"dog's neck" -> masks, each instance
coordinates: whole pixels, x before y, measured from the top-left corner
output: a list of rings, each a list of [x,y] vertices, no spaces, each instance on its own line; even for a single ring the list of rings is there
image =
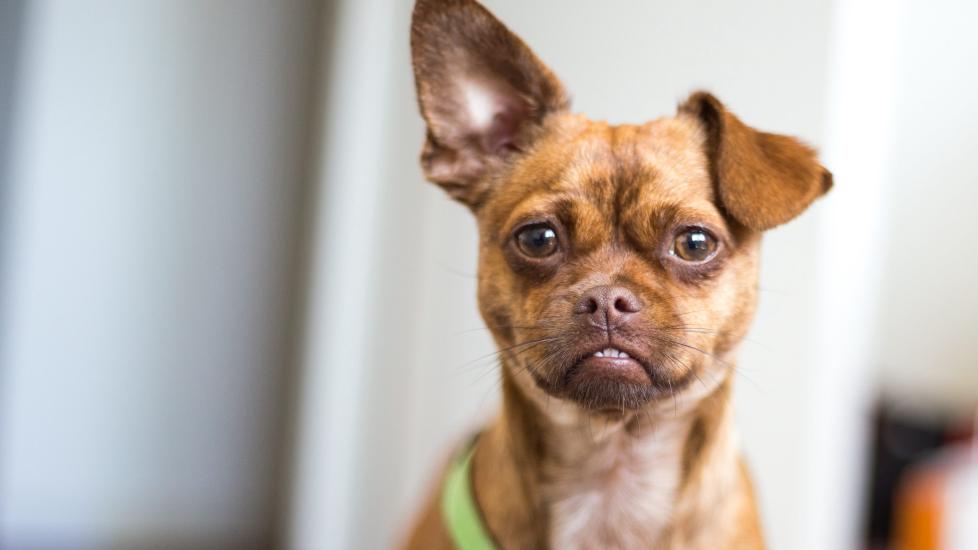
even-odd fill
[[[596,415],[571,404],[523,389],[509,373],[526,370],[503,368],[504,408],[500,418],[480,439],[474,464],[475,494],[490,530],[503,547],[601,548],[614,547],[672,546],[679,542],[690,543],[691,534],[676,532],[677,525],[701,525],[696,516],[715,514],[740,478],[730,415],[730,378],[723,376],[716,382],[693,387],[646,410],[618,415]],[[699,539],[710,534],[701,531],[694,536]]]

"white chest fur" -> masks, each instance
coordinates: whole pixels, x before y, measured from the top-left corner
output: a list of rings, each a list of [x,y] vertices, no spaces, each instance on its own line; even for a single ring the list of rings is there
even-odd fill
[[[549,502],[551,523],[550,537],[551,547],[563,549],[622,548],[646,548],[654,546],[671,519],[682,474],[682,454],[688,427],[687,422],[676,422],[656,428],[653,432],[637,438],[620,429],[604,436],[602,441],[592,441],[588,448],[570,449],[582,452],[577,457],[567,456],[545,468],[544,499]]]

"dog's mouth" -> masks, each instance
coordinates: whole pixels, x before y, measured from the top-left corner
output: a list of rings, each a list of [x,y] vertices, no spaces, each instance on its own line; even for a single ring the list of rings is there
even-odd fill
[[[653,399],[672,392],[644,351],[638,346],[623,340],[604,341],[585,348],[562,367],[554,378],[535,377],[538,385],[548,392],[560,397],[572,400],[591,410],[604,411],[621,411],[638,409]]]
[[[565,376],[571,384],[584,382],[591,383],[598,379],[625,384],[633,384],[638,386],[649,385],[653,384],[652,368],[640,359],[638,351],[622,349],[619,344],[606,346],[596,350],[586,352],[572,365]]]

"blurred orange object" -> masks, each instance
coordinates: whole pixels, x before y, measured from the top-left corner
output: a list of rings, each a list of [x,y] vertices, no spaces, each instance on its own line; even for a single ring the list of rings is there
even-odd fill
[[[894,507],[894,537],[893,541],[895,550],[938,550],[943,548],[942,533],[944,522],[944,505],[947,480],[950,478],[947,465],[934,462],[928,462],[907,475],[897,492]]]
[[[897,490],[894,505],[893,550],[973,550],[978,547],[978,527],[976,523],[978,507],[978,428],[972,433],[971,440],[947,446],[931,458],[922,462],[907,473]]]

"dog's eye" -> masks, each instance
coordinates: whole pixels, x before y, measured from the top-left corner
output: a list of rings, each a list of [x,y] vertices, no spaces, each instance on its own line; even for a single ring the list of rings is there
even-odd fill
[[[557,234],[551,226],[546,224],[536,224],[524,228],[519,231],[516,236],[517,245],[521,252],[531,257],[537,258],[541,258],[549,256],[555,253],[558,248]]]
[[[717,241],[710,233],[703,229],[699,228],[691,228],[679,234],[675,239],[672,252],[681,259],[690,262],[701,262],[706,260],[713,256],[717,249]]]

